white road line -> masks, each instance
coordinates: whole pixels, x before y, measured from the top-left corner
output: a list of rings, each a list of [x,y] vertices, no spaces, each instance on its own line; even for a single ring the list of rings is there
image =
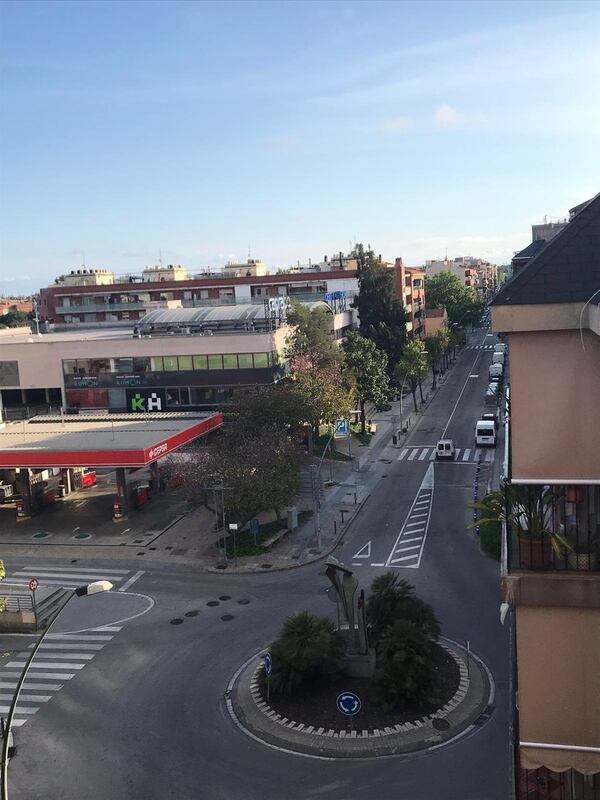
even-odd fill
[[[423,522],[421,521],[417,522],[414,522],[406,523],[404,527],[408,528],[409,527],[423,526]],[[411,533],[413,532],[415,531],[411,531]]]
[[[418,536],[418,537],[409,538],[407,539],[403,539],[402,542],[404,544],[411,542],[420,541],[422,541],[422,536]]]
[[[56,652],[49,653],[45,653],[43,657],[48,658],[60,660],[75,659],[88,661],[93,659],[96,654],[94,653],[89,653],[71,652],[73,651],[66,653],[54,653]],[[35,660],[32,664],[35,665]]]
[[[374,567],[384,567],[385,565],[385,563],[371,563],[371,566]]]
[[[51,634],[47,634],[45,638],[47,640],[52,639],[76,642],[81,641],[81,642],[102,641],[106,642],[111,640],[115,637],[112,635],[83,635],[67,634],[53,633]]]
[[[431,490],[429,489],[423,489],[419,494],[419,498],[427,498],[431,496]]]
[[[429,461],[434,461],[436,456],[436,453],[435,448],[431,453],[429,457]]]
[[[37,712],[39,708],[31,708],[19,707],[19,714],[33,714]],[[4,714],[8,713],[10,709],[10,705],[0,705],[0,713]]]
[[[121,586],[118,590],[120,592],[124,592],[136,581],[144,574],[144,571],[138,571]]]
[[[352,566],[363,566],[364,564],[364,562],[351,562],[352,564]]]
[[[408,449],[404,448],[406,449],[403,449],[397,459],[399,461],[400,461],[407,455],[408,451]]]
[[[412,534],[419,532],[407,529],[423,523],[407,521],[413,517],[415,508],[417,502],[424,499],[428,499],[431,495],[434,479],[434,466],[430,464],[414,499],[405,521],[399,533],[386,562],[385,566],[389,566],[399,560],[394,558],[394,554],[402,543],[402,537],[406,531]],[[424,532],[423,543],[419,546],[422,548],[425,542],[426,530]],[[429,513],[432,511],[430,505]],[[420,559],[420,553],[417,557]],[[426,523],[427,527],[429,520]]]
[[[422,505],[428,505],[429,501],[428,499],[424,500],[418,500],[415,504],[415,508]]]
[[[475,459],[478,460],[482,455],[482,451],[480,448],[476,448],[475,453]]]
[[[371,540],[361,547],[358,552],[354,554],[353,558],[358,559],[356,558],[366,559],[370,557],[371,553]]]
[[[427,511],[420,510],[418,513],[414,513],[410,515],[412,520],[417,520],[421,518],[429,516]]]
[[[449,418],[445,427],[439,439],[445,438],[447,430],[454,415],[470,378],[467,376]],[[475,372],[475,366],[477,362],[481,355],[482,354],[478,351],[476,355],[472,365],[469,371],[469,375],[470,374]]]
[[[52,695],[37,695],[19,694],[19,704],[22,702],[40,702],[42,703],[47,702],[51,699]],[[4,693],[0,692],[0,700],[12,700],[14,695],[11,693]]]
[[[100,632],[104,631],[109,632],[117,632],[121,630],[123,626],[102,626],[100,627],[92,628],[89,630]]]
[[[459,455],[461,451],[461,448],[456,448],[455,451],[455,459],[458,460]]]
[[[486,462],[491,462],[493,461],[494,453],[492,450],[487,450],[485,458]]]
[[[412,550],[418,549],[420,548],[420,544],[418,545],[413,545],[406,547],[400,547],[396,549],[395,553],[399,553],[406,552]]]
[[[468,448],[464,450],[462,459],[463,463],[464,461],[468,461],[470,456],[471,450]]]
[[[73,650],[73,648],[95,650],[97,651],[103,649],[104,644],[93,643],[89,644],[82,642],[65,643],[63,642],[47,643],[45,642],[40,645],[40,649],[53,650]],[[31,649],[36,645],[30,645]]]
[[[14,718],[12,721],[11,727],[20,727],[26,723],[28,719],[20,719]]]
[[[86,666],[86,663],[71,663],[35,662],[35,659],[30,666],[30,669],[60,670],[75,669],[79,670]],[[10,668],[20,668],[24,667],[26,662],[9,662],[6,666]],[[55,678],[61,677],[60,673],[49,673],[50,677]]]
[[[420,461],[424,460],[427,455],[429,451],[429,448],[424,448],[421,453],[419,457],[419,461]]]
[[[53,572],[61,574],[70,572],[81,573],[85,573],[89,575],[96,576],[100,574],[98,568],[90,569],[80,567],[58,567],[50,565],[40,565],[37,569],[44,572]],[[130,573],[132,569],[122,569],[110,568],[110,574],[119,574],[126,575]],[[22,574],[28,574],[32,572],[32,568],[26,567],[17,571]]]
[[[414,554],[413,555],[396,558],[393,558],[390,560],[390,564],[403,561],[412,560],[416,559],[418,555]]]
[[[74,677],[74,673],[61,673],[41,672],[37,672],[31,676],[36,680],[42,679],[63,680],[68,680]],[[0,678],[20,678],[22,673],[21,672],[1,671],[0,674]],[[25,662],[18,662],[17,666],[22,668]],[[63,668],[65,665],[61,665]]]
[[[58,691],[63,688],[63,684],[54,684],[32,683],[25,681],[23,688],[26,690],[37,690]],[[0,689],[15,689],[19,681],[0,681]]]
[[[81,581],[75,582],[66,579],[51,579],[39,576],[39,586],[57,586],[68,589],[75,589],[81,585]],[[121,578],[114,578],[102,576],[97,579],[104,579],[112,581],[121,580]],[[26,583],[22,583],[14,582],[14,585],[20,585],[24,586],[29,585]],[[89,581],[88,577],[82,580]]]
[[[415,458],[418,452],[418,448],[414,448],[416,449],[413,449],[408,457],[408,460],[411,461]]]

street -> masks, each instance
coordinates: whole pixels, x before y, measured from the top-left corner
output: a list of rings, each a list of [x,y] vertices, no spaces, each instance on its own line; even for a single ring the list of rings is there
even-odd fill
[[[73,601],[55,625],[40,667],[33,669],[16,717],[23,721],[16,730],[18,753],[8,768],[12,798],[66,800],[107,798],[241,800],[326,798],[330,800],[365,798],[420,800],[505,800],[509,788],[508,633],[499,623],[499,564],[479,552],[476,533],[466,528],[473,515],[465,506],[472,498],[479,464],[481,494],[496,464],[475,451],[474,426],[482,407],[493,338],[479,330],[461,352],[447,379],[401,447],[384,444],[375,452],[364,477],[372,492],[334,555],[354,568],[363,588],[386,569],[397,569],[435,609],[444,635],[469,646],[491,669],[496,692],[489,718],[460,738],[440,748],[405,757],[336,761],[293,755],[255,741],[233,725],[224,705],[224,692],[237,667],[275,638],[286,616],[302,609],[333,616],[334,607],[327,598],[323,562],[271,574],[206,574],[188,566],[132,561],[78,560],[77,564],[44,557],[27,563],[7,557],[7,578],[35,572],[65,586],[91,578],[116,576],[115,593]],[[432,449],[442,435],[452,438],[459,454],[453,463],[432,461]],[[2,658],[0,674],[6,704],[18,660],[15,655]],[[34,641],[31,637],[22,637],[22,650]],[[493,454],[501,460],[501,446]]]

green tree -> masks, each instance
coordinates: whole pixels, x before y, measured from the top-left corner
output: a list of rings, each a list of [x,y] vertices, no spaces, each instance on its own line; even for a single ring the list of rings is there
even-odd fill
[[[304,369],[298,370],[291,375],[297,392],[308,411],[311,427],[314,433],[318,435],[320,423],[332,424],[336,419],[348,417],[351,409],[351,397],[350,388],[342,372],[341,365],[336,363],[327,368],[317,369]]]
[[[404,579],[399,577],[398,573],[389,571],[377,577],[372,581],[370,594],[367,600],[366,612],[370,642],[378,648],[380,640],[388,628],[398,620],[413,623],[428,639],[435,640],[439,636],[440,630],[439,624],[431,607],[416,596],[414,588]]]
[[[434,335],[425,339],[425,346],[427,353],[428,361],[431,367],[433,380],[432,387],[435,391],[437,384],[437,378],[438,366],[443,356],[443,350],[442,345],[438,336]]]
[[[292,371],[307,369],[325,369],[341,362],[341,355],[338,346],[333,338],[331,328],[332,314],[322,306],[311,309],[296,302],[292,302],[292,306],[287,318],[292,330],[286,341],[286,356],[289,360]]]
[[[0,328],[9,327],[15,327],[26,326],[33,318],[33,314],[25,312],[10,310],[6,314],[0,315]]]
[[[481,320],[485,306],[477,297],[473,289],[465,286],[457,276],[448,271],[443,271],[430,278],[426,278],[425,287],[426,307],[431,308],[446,308],[449,322],[459,325],[476,324]]]
[[[442,354],[442,359],[443,367],[446,368],[448,367],[448,354],[450,343],[450,334],[448,328],[444,327],[436,333],[436,338],[438,339]]]
[[[316,616],[305,610],[289,617],[285,622],[281,635],[273,644],[271,648],[273,659],[273,672],[271,678],[271,690],[277,693],[291,694],[299,689],[317,684],[323,678],[332,676],[340,671],[345,651],[345,644],[343,638],[329,618]]]
[[[310,422],[312,412],[297,386],[291,380],[268,386],[260,386],[239,390],[234,393],[230,410],[231,420],[237,426],[241,426],[247,433],[259,435],[264,428],[273,427],[288,431],[295,436],[303,425]]]
[[[439,680],[432,657],[432,644],[429,638],[412,622],[400,619],[388,627],[381,639],[378,649],[376,670],[373,680],[373,695],[376,702],[387,712],[407,704],[414,704],[420,706],[432,706],[439,703],[440,695]]]
[[[394,271],[382,266],[371,249],[365,250],[363,244],[357,244],[352,254],[357,261],[357,269],[359,292],[354,301],[354,306],[358,311],[360,323],[360,333],[365,337],[373,340],[379,349],[386,353],[388,360],[388,370],[391,375],[399,360],[406,340],[406,315],[403,302],[396,296]]]
[[[402,383],[406,380],[408,380],[410,390],[413,397],[414,409],[417,412],[416,390],[419,389],[422,404],[424,401],[422,390],[422,379],[426,376],[428,367],[427,356],[424,343],[419,340],[415,340],[408,343],[405,348],[402,356],[396,367],[395,376],[398,381]]]
[[[387,365],[387,356],[383,351],[379,350],[373,341],[356,332],[352,332],[347,335],[342,343],[342,347],[345,357],[344,363],[346,371],[350,371],[354,385],[356,397],[361,411],[361,429],[364,434],[366,429],[365,410],[365,403],[369,401],[379,404],[384,404],[388,401],[390,394],[389,378],[386,371]]]

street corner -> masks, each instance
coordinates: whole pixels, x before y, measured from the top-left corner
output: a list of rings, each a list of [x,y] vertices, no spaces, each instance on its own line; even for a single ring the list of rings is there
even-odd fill
[[[491,718],[494,708],[495,687],[490,670],[480,657],[451,639],[441,636],[438,643],[454,660],[459,672],[458,685],[452,697],[442,706],[424,715],[390,724],[382,728],[364,728],[360,718],[360,701],[353,703],[352,714],[358,708],[350,728],[342,725],[344,718],[341,713],[339,727],[319,726],[308,718],[291,719],[280,714],[267,700],[263,684],[264,653],[257,653],[241,665],[230,681],[225,694],[225,701],[230,718],[241,731],[264,744],[292,753],[330,759],[361,759],[395,755],[404,756],[441,747],[480,729]],[[338,701],[338,709],[345,714],[352,713],[341,708]]]

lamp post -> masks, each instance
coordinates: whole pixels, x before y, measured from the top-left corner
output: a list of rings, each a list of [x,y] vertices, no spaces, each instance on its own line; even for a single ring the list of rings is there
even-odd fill
[[[24,666],[15,690],[4,729],[4,736],[2,746],[1,779],[1,800],[8,800],[8,758],[9,742],[12,723],[21,690],[27,676],[29,668],[46,636],[51,629],[58,616],[74,596],[84,596],[109,591],[113,588],[113,584],[105,580],[101,580],[82,586],[70,591],[66,599],[52,621],[37,642]]]

